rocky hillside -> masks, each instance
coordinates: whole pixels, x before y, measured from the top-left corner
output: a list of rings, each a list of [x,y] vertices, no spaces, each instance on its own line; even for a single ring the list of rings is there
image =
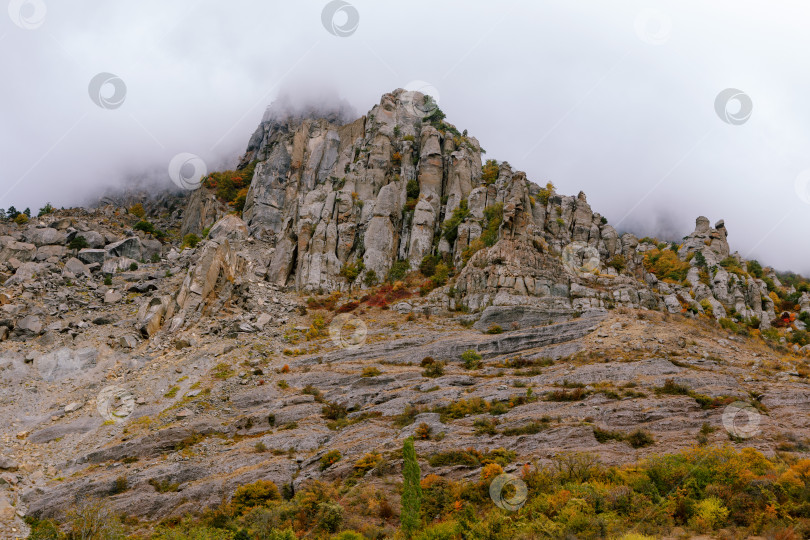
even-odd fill
[[[808,456],[810,294],[806,282],[781,283],[773,271],[731,253],[724,224],[697,218],[695,231],[676,244],[619,233],[579,195],[573,198],[534,184],[507,164],[482,160],[479,142],[448,123],[434,103],[420,94],[396,90],[356,121],[344,110],[293,114],[271,109],[248,145],[240,171],[251,171],[241,218],[215,182],[184,197],[112,197],[91,209],[71,209],[0,222],[0,538],[23,538],[40,519],[69,520],[70,511],[92,500],[121,515],[128,530],[146,535],[159,523],[176,524],[181,516],[225,508],[239,486],[272,480],[299,517],[274,524],[318,537],[346,528],[373,538],[393,536],[398,526],[402,439],[414,435],[422,474],[455,482],[476,482],[491,463],[508,472],[539,471],[584,452],[605,465],[625,465],[698,445],[756,449],[786,467]],[[466,492],[444,501],[425,524],[456,518],[458,505],[483,502]],[[688,513],[649,525],[662,533],[690,523]],[[547,514],[560,534],[591,536],[561,522],[566,512]],[[618,534],[643,517],[623,514],[610,534]],[[327,505],[305,519],[307,496]],[[744,511],[734,512],[733,525],[748,530]],[[745,410],[753,420],[735,426],[737,410]],[[784,508],[779,516],[799,519],[802,511]]]
[[[399,90],[385,96],[367,115],[345,124],[345,114],[316,119],[270,111],[251,139],[241,164],[255,167],[242,214],[251,236],[269,246],[268,281],[303,292],[343,290],[372,285],[393,275],[443,264],[443,273],[432,281],[432,286],[448,284],[430,295],[432,304],[445,309],[480,310],[490,305],[526,305],[582,311],[622,306],[758,320],[765,330],[777,314],[770,294],[779,284],[774,273],[750,272],[746,261],[730,250],[723,220],[711,227],[706,217],[698,217],[694,232],[675,245],[618,233],[601,214],[593,212],[582,192],[577,197],[558,195],[551,184],[540,188],[507,164],[489,160],[482,167],[482,152],[478,141],[445,121],[443,112],[429,98],[419,93]],[[182,230],[199,234],[219,216],[207,189],[195,192]],[[801,306],[810,306],[809,294],[800,299]]]

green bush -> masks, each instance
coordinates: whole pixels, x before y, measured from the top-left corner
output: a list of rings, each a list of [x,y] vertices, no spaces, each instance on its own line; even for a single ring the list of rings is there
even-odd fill
[[[356,261],[352,263],[346,262],[342,267],[340,271],[340,275],[346,278],[350,283],[355,281],[360,274],[364,269],[364,264],[361,259],[357,259]]]
[[[481,235],[481,239],[485,246],[490,247],[494,245],[497,242],[498,238],[499,229],[503,221],[503,203],[499,202],[484,209],[484,213],[486,220],[486,226]]]
[[[190,233],[184,236],[182,246],[185,247],[196,248],[201,240],[196,234]]]
[[[424,377],[432,378],[436,378],[444,375],[444,366],[443,362],[432,362],[434,363],[427,364],[424,368],[422,375]]]
[[[627,437],[627,440],[633,448],[640,448],[648,446],[654,444],[655,441],[653,435],[645,430],[641,429],[637,429],[629,434]]]
[[[470,349],[461,354],[461,359],[464,365],[465,369],[477,369],[481,365],[482,356],[474,350]]]
[[[419,271],[426,277],[432,277],[435,273],[437,264],[439,263],[440,259],[438,256],[428,255],[422,258],[422,260],[419,267]]]
[[[386,280],[391,283],[404,279],[407,273],[410,268],[410,263],[406,260],[397,260],[392,266],[387,275]]]
[[[442,235],[449,242],[451,246],[454,244],[458,234],[458,228],[463,221],[469,216],[470,212],[468,208],[468,204],[466,199],[462,199],[458,207],[453,212],[451,218],[444,223]]]
[[[76,235],[68,244],[68,248],[72,250],[77,251],[88,248],[89,245],[85,237]]]
[[[369,269],[366,273],[363,279],[363,283],[368,287],[372,287],[376,285],[379,281],[375,271],[373,269]]]

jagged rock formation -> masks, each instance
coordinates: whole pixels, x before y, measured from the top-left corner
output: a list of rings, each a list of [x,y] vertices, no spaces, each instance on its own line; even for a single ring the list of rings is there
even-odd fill
[[[433,102],[418,92],[399,90],[386,95],[367,115],[350,122],[346,110],[285,112],[283,104],[270,110],[251,139],[241,164],[257,163],[242,215],[251,235],[269,247],[270,259],[266,278],[276,285],[304,291],[349,289],[386,276],[396,261],[404,261],[415,271],[427,256],[444,259],[457,273],[449,285],[434,292],[428,299],[440,308],[480,310],[489,305],[532,305],[549,309],[566,308],[579,311],[620,306],[702,313],[708,304],[717,318],[733,312],[742,317],[757,317],[765,324],[776,315],[764,282],[747,275],[732,275],[720,263],[729,257],[728,235],[722,220],[712,229],[706,217],[697,218],[696,230],[675,248],[678,259],[691,265],[688,275],[679,282],[659,279],[645,267],[645,255],[658,247],[628,234],[620,235],[602,216],[591,209],[583,192],[575,197],[556,194],[551,186],[539,187],[504,161],[484,177],[479,141],[447,123]],[[222,214],[211,210],[213,197],[203,189],[193,195],[184,219],[184,230],[201,230]],[[351,275],[340,272],[350,264],[361,270]],[[708,280],[701,274],[701,268],[712,274]]]

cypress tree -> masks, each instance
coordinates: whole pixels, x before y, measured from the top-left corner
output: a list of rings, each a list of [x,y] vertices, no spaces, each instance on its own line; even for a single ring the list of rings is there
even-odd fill
[[[409,437],[404,441],[403,452],[404,463],[403,466],[403,489],[401,499],[401,527],[403,532],[407,538],[411,538],[415,532],[417,532],[421,524],[421,500],[422,494],[420,482],[421,472],[416,457],[413,438]]]

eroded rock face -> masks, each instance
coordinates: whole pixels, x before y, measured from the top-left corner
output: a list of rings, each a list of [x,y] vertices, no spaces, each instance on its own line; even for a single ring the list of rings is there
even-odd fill
[[[717,318],[733,310],[742,317],[774,318],[773,308],[763,282],[727,270],[730,253],[724,221],[720,220],[712,227],[707,217],[698,217],[695,230],[676,248],[677,258],[693,267],[682,284],[660,279],[645,267],[647,252],[658,248],[629,234],[620,235],[600,214],[593,211],[582,191],[575,197],[556,194],[552,185],[540,187],[505,162],[496,164],[497,174],[483,177],[481,151],[478,141],[443,121],[428,98],[417,92],[398,90],[385,95],[367,115],[352,121],[345,110],[318,115],[317,111],[284,112],[285,106],[271,107],[250,141],[241,166],[256,163],[243,214],[247,233],[232,215],[212,229],[212,237],[223,236],[235,242],[248,234],[267,244],[269,255],[266,273],[273,284],[302,291],[343,290],[384,279],[395,263],[416,270],[426,257],[434,257],[455,269],[456,278],[429,297],[439,307],[481,310],[489,305],[523,305],[579,311],[625,306],[681,312],[703,312],[708,304]],[[198,228],[212,219],[213,195],[202,189],[192,195],[183,221]],[[353,265],[355,272],[340,271]],[[218,231],[227,223],[228,233]]]
[[[440,130],[425,119],[425,112],[412,102],[424,103],[422,94],[399,90],[384,96],[368,115],[350,123],[341,124],[324,119],[297,118],[283,123],[277,117],[262,123],[250,143],[247,154],[258,160],[244,210],[244,218],[252,235],[271,243],[275,249],[269,272],[276,283],[304,290],[347,288],[350,284],[339,274],[344,265],[361,261],[366,268],[356,279],[360,284],[370,271],[383,279],[397,258],[407,260],[415,268],[433,249],[433,242],[442,223],[479,182],[481,174],[480,147],[475,139]],[[416,182],[418,194],[408,208],[407,183]]]

